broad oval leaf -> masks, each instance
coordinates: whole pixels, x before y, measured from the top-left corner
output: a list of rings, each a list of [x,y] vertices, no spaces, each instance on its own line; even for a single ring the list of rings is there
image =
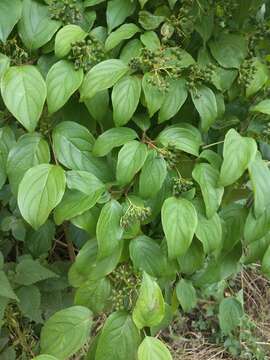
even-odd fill
[[[132,360],[136,360],[137,356],[137,350],[140,343],[140,334],[134,323],[132,319],[129,315],[124,312],[119,311],[111,314],[107,319],[102,330],[98,341],[95,359],[98,360],[124,360],[128,359]]]
[[[142,235],[131,240],[129,247],[130,257],[135,268],[147,272],[150,276],[159,277],[163,277],[166,270],[167,261],[166,263],[166,258],[158,242],[144,235]]]
[[[32,0],[23,0],[22,16],[18,26],[18,30],[23,42],[29,50],[35,50],[39,48],[45,44],[50,40],[61,25],[61,22],[50,19],[49,8],[42,3]]]
[[[195,107],[197,110],[200,116],[201,120],[201,125],[202,129],[204,132],[208,131],[212,124],[214,123],[218,116],[218,111],[216,97],[213,91],[209,88],[205,86],[202,86],[197,89],[191,93],[193,102]]]
[[[161,107],[159,111],[158,119],[159,123],[161,123],[168,120],[177,114],[185,102],[187,98],[188,94],[185,81],[182,79],[178,80],[175,80],[170,82],[170,86],[168,91],[165,95],[164,100]]]
[[[151,80],[154,75],[150,74],[151,73],[147,73],[143,75],[142,84],[142,88],[144,93],[146,105],[148,110],[149,116],[152,117],[161,107],[164,101],[165,97],[165,92],[161,90],[156,86],[152,85]]]
[[[239,68],[246,57],[247,53],[247,41],[243,36],[236,34],[225,33],[221,33],[221,35],[214,40],[211,41],[209,45],[211,52],[213,56],[222,67],[229,68]]]
[[[268,207],[264,212],[262,215],[257,218],[254,216],[252,207],[250,210],[245,223],[244,231],[244,235],[245,243],[249,244],[264,237],[270,230],[270,207]]]
[[[96,203],[104,190],[102,189],[98,189],[100,190],[94,191],[90,194],[85,193],[77,190],[67,190],[64,195],[61,201],[55,209],[54,214],[54,220],[57,225],[59,225],[66,220],[69,220],[77,216],[81,215],[85,212],[93,207]]]
[[[197,304],[197,298],[196,291],[191,282],[187,280],[183,279],[182,279],[177,283],[176,288],[176,292],[177,298],[184,312],[190,312]]]
[[[266,99],[259,102],[259,103],[253,106],[252,106],[250,110],[253,112],[257,112],[262,113],[268,115],[270,115],[270,99]]]
[[[139,103],[141,92],[141,80],[136,76],[126,76],[116,83],[112,91],[113,118],[116,126],[121,126],[126,124],[132,117],[136,110]]]
[[[63,196],[65,189],[65,183],[66,183],[64,170],[59,166],[47,164],[42,164],[33,167],[26,172],[19,186],[18,199],[18,205],[23,217],[33,228],[38,229],[47,219],[50,213],[60,202]]]
[[[221,168],[219,182],[220,186],[227,186],[232,184],[240,178],[249,165],[254,159],[256,155],[257,150],[257,146],[255,140],[251,138],[243,137],[236,132],[238,131],[231,129],[226,133],[223,151],[223,162]]]
[[[263,161],[259,152],[256,157],[249,165],[248,168],[254,195],[254,213],[257,218],[261,216],[267,209],[270,205],[269,191],[270,177],[270,171],[265,161]]]
[[[157,154],[156,150],[151,150],[148,154],[147,158],[143,166],[140,174],[139,185],[139,192],[141,197],[146,198],[150,198],[155,196],[160,190],[162,186],[167,175],[167,164],[163,157]]]
[[[130,39],[132,37],[138,32],[140,31],[140,30],[137,25],[136,25],[132,23],[128,23],[121,26],[116,30],[110,34],[106,40],[105,45],[105,47],[106,51],[110,51],[114,48],[124,40]]]
[[[240,322],[243,315],[243,311],[241,303],[235,298],[231,297],[222,300],[219,307],[219,322],[222,332],[227,335],[231,333],[236,327],[240,325]]]
[[[67,188],[72,189],[80,191],[88,195],[93,195],[94,193],[98,193],[98,197],[106,190],[105,185],[94,175],[89,172],[85,171],[67,171],[66,174]]]
[[[11,0],[1,0],[0,5],[0,40],[5,43],[12,30],[20,18],[22,9],[22,2],[19,0],[9,1]]]
[[[132,129],[124,127],[119,127],[117,128],[113,128],[106,131],[101,134],[97,139],[94,144],[93,150],[93,154],[96,156],[104,156],[108,154],[113,148],[121,146],[130,141],[133,140],[138,137],[137,133]]]
[[[116,200],[112,200],[106,204],[102,209],[98,220],[96,233],[98,244],[98,249],[99,247],[98,254],[99,258],[103,258],[110,255],[114,249],[118,247],[123,235],[123,230],[120,225],[120,221],[122,216],[122,207]]]
[[[81,99],[83,100],[92,98],[96,94],[101,91],[102,91],[111,87],[119,80],[128,72],[129,68],[125,63],[118,59],[110,59],[99,63],[92,68],[86,75],[83,82],[81,89]]]
[[[117,165],[116,172],[116,178],[119,185],[125,185],[132,181],[133,178],[136,174],[142,167],[146,159],[147,155],[147,146],[144,144],[136,140],[134,140],[125,144],[121,149],[118,155]]]
[[[83,346],[87,340],[89,335],[92,323],[92,314],[90,310],[84,307],[78,306],[73,306],[57,312],[47,320],[41,332],[41,352],[47,354],[57,357],[60,360],[64,360],[71,356]]]
[[[165,311],[165,305],[161,289],[155,280],[144,271],[143,280],[140,289],[138,298],[136,302],[132,315],[133,320],[139,330],[145,327],[151,327],[156,325],[160,323],[164,317]]]
[[[199,156],[199,149],[202,143],[202,138],[200,132],[196,128],[191,125],[186,123],[182,123],[181,125],[174,125],[167,127],[161,132],[157,138],[157,141],[165,147],[169,147],[170,146],[195,156]]]
[[[142,343],[141,344],[138,351],[138,360],[173,360],[171,355],[168,349],[159,339],[152,337],[146,336]]]
[[[222,240],[223,242],[222,233],[222,229],[221,220],[218,214],[214,214],[211,218],[207,218],[202,214],[198,212],[198,224],[195,233],[197,238],[201,241],[203,245],[204,251],[207,254],[214,252],[219,252],[222,248]]]
[[[61,164],[70,169],[75,170],[82,170],[90,172],[103,181],[106,181],[111,178],[110,171],[106,162],[102,159],[98,159],[94,157],[91,151],[95,140],[94,138],[87,128],[75,122],[65,121],[55,127],[53,131],[53,147],[57,158]]]
[[[108,3],[107,7],[106,16],[108,27],[108,31],[109,33],[115,28],[123,23],[128,16],[132,15],[136,8],[136,3],[130,0],[109,0]]]
[[[83,40],[86,36],[87,34],[81,27],[77,25],[69,24],[60,29],[57,33],[55,39],[55,55],[60,58],[64,57],[70,52],[72,44],[73,43],[77,41]]]
[[[218,186],[219,172],[209,164],[203,163],[201,164],[197,164],[192,172],[192,176],[195,180],[200,186],[202,193],[206,210],[207,217],[210,218],[215,214],[219,207],[221,203],[224,191],[224,187]]]
[[[15,194],[17,194],[19,184],[27,170],[37,165],[50,162],[50,150],[46,140],[42,138],[42,136],[36,133],[31,134],[26,134],[20,137],[17,143],[11,150],[9,153],[7,161],[7,172],[12,192]]]
[[[161,212],[162,226],[166,237],[168,248],[168,252],[169,258],[175,258],[184,255],[187,251],[190,246],[197,227],[198,221],[197,214],[195,209],[191,202],[183,198],[170,197],[164,201]]]
[[[75,294],[74,303],[76,305],[84,306],[88,308],[96,314],[100,314],[106,306],[111,292],[111,286],[110,282],[107,278],[103,278],[96,281],[87,281],[80,286],[77,290]]]
[[[6,106],[18,121],[30,132],[34,131],[42,112],[47,93],[46,86],[42,76],[34,65],[25,65],[23,66],[18,66],[10,67],[5,73],[1,82],[1,93]]]
[[[75,70],[73,64],[65,60],[61,60],[52,66],[47,75],[46,81],[47,89],[47,102],[50,115],[51,114],[59,110],[68,100],[71,96],[80,86],[83,80],[83,69]]]

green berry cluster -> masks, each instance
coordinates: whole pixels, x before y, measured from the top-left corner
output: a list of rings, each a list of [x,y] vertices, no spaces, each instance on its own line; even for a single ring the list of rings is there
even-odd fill
[[[215,19],[219,26],[223,28],[227,28],[232,26],[233,21],[233,16],[239,5],[237,1],[233,0],[215,0],[211,2],[214,7],[215,11]]]
[[[269,39],[270,37],[270,24],[265,22],[255,22],[257,21],[253,19],[255,18],[251,18],[250,21],[251,25],[254,29],[251,33],[249,37],[249,55],[252,56],[256,56],[256,50],[257,46],[259,43],[267,38]]]
[[[110,276],[112,287],[111,302],[114,311],[123,310],[129,311],[132,309],[136,299],[139,286],[140,282],[140,278],[134,273],[133,269],[130,264],[126,263],[118,266]]]
[[[196,64],[190,66],[188,70],[187,78],[187,82],[186,83],[189,90],[195,92],[196,94],[196,90],[206,82],[211,83],[216,67],[214,64],[211,63],[204,67],[201,67]]]
[[[171,15],[167,22],[174,30],[174,34],[175,32],[181,40],[185,39],[190,37],[194,30],[195,19],[196,20],[192,10],[193,10],[194,6],[194,0],[184,0],[179,11],[175,16],[175,14]]]
[[[49,6],[49,10],[51,19],[56,20],[62,21],[64,25],[68,24],[72,24],[77,23],[82,20],[83,17],[82,12],[82,8],[77,0],[52,0]]]
[[[179,162],[181,152],[175,148],[176,147],[172,144],[171,144],[166,148],[164,148],[160,151],[165,160],[166,160],[168,168],[171,169],[175,168],[176,166]]]
[[[127,229],[137,222],[144,222],[151,214],[151,209],[150,207],[138,206],[129,201],[129,205],[127,209],[121,219],[120,224],[123,229]]]
[[[144,73],[150,73],[151,75],[148,80],[150,84],[158,88],[160,91],[165,92],[169,90],[170,84],[170,80],[178,79],[181,75],[181,69],[180,62],[182,59],[182,55],[181,48],[176,47],[170,48],[161,48],[154,51],[146,48],[142,48],[140,56],[131,59],[129,65],[132,70],[137,71]]]
[[[239,74],[238,81],[239,84],[245,86],[243,87],[248,87],[251,83],[254,78],[254,76],[256,72],[256,67],[255,67],[253,59],[248,59],[244,61],[240,68]]]
[[[73,42],[71,47],[71,51],[68,57],[74,64],[75,70],[83,69],[87,73],[93,66],[102,61],[106,59],[106,55],[105,51],[104,46],[100,41],[88,34],[85,39],[79,41]]]
[[[187,179],[182,177],[178,178],[173,178],[173,194],[174,196],[178,196],[190,190],[194,187],[193,181]]]
[[[3,44],[0,40],[0,53],[2,53],[9,57],[11,61],[11,65],[20,65],[24,64],[28,62],[30,57],[29,56],[28,52],[23,48],[21,41],[17,38],[16,37],[8,40],[4,43]]]

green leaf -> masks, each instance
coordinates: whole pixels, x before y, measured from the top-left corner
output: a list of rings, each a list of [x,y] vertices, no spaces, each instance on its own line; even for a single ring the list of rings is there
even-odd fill
[[[10,59],[9,57],[5,55],[0,53],[0,81],[1,83],[1,79],[7,69],[9,68],[10,64]]]
[[[270,205],[269,193],[270,175],[270,171],[268,167],[266,162],[262,159],[260,153],[257,153],[256,158],[249,164],[248,168],[251,181],[254,198],[254,213],[257,218],[261,216],[267,209]]]
[[[77,227],[84,230],[92,236],[96,236],[96,227],[98,219],[99,213],[99,209],[94,207],[80,215],[77,216],[71,219],[71,223]]]
[[[37,286],[32,285],[30,286],[24,286],[20,288],[17,292],[17,297],[18,295],[19,301],[18,306],[24,316],[25,316],[32,321],[34,321],[37,323],[42,323],[43,321],[41,315],[40,305],[41,303],[41,295],[39,290]]]
[[[270,207],[268,207],[264,212],[262,215],[257,218],[253,215],[253,209],[250,209],[249,213],[246,220],[244,230],[244,235],[245,243],[249,244],[257,240],[258,240],[267,234],[270,230]]]
[[[174,125],[167,127],[161,132],[157,138],[158,143],[162,144],[165,148],[170,146],[195,156],[199,156],[199,148],[202,144],[202,140],[200,132],[196,128],[189,124],[185,123],[181,123],[181,125]]]
[[[0,40],[5,43],[12,30],[20,18],[22,9],[22,4],[20,0],[16,0],[12,1],[8,0],[1,0],[0,5]]]
[[[192,176],[194,179],[200,186],[203,197],[206,210],[207,217],[210,218],[215,214],[219,207],[221,203],[224,191],[224,187],[218,186],[219,172],[209,164],[201,163],[196,165],[192,173]]]
[[[218,214],[215,214],[209,219],[199,212],[198,213],[198,225],[195,232],[197,238],[201,241],[203,245],[204,251],[207,254],[211,253],[215,251],[219,252],[222,248],[223,241],[222,236],[222,229],[221,220]]]
[[[92,195],[94,199],[98,199],[102,193],[106,190],[105,186],[97,177],[90,173],[85,171],[67,171],[66,174],[67,188],[72,189],[80,191],[88,195]]]
[[[96,5],[101,3],[105,1],[106,0],[85,0],[84,3],[84,7],[88,7]]]
[[[236,132],[238,131],[231,129],[226,133],[223,151],[223,162],[221,168],[219,182],[220,186],[227,186],[232,184],[238,180],[242,175],[249,165],[254,159],[256,155],[257,150],[257,146],[255,140],[247,137],[243,137]]]
[[[34,133],[32,134],[26,134],[20,137],[17,143],[11,150],[9,153],[7,161],[7,172],[11,189],[14,194],[17,194],[19,185],[26,171],[35,166],[44,163],[50,163],[50,152],[49,147],[47,143],[40,134]]]
[[[67,190],[64,195],[62,200],[59,204],[55,209],[54,214],[54,220],[57,225],[59,225],[65,221],[65,220],[69,220],[84,213],[86,211],[92,208],[96,203],[104,190],[100,188],[96,190],[94,188],[91,194],[86,194],[83,192],[76,190]]]
[[[142,167],[146,159],[147,155],[147,146],[144,144],[136,140],[132,140],[127,143],[123,146],[119,152],[118,156],[116,172],[116,177],[118,184],[122,186],[130,183],[136,174]]]
[[[173,360],[171,355],[168,349],[159,339],[152,337],[146,336],[140,346],[138,352],[138,360]]]
[[[208,161],[212,167],[218,170],[220,169],[222,163],[222,159],[221,156],[212,150],[208,149],[201,151],[199,158],[204,159]]]
[[[41,75],[35,66],[27,65],[19,66],[10,67],[5,73],[1,82],[1,91],[4,102],[7,108],[22,125],[30,132],[34,131],[41,115],[46,97],[46,85]]]
[[[106,321],[100,335],[98,342],[95,359],[98,360],[127,360],[125,359],[136,360],[137,358],[137,351],[140,341],[140,334],[138,330],[133,322],[131,317],[124,312],[119,311],[111,314]]]
[[[59,110],[68,100],[71,96],[80,86],[83,80],[83,69],[75,70],[73,64],[65,60],[61,60],[52,66],[47,75],[46,81],[47,89],[47,102],[50,115],[51,114]]]
[[[142,9],[144,6],[149,0],[139,0],[139,2]]]
[[[122,126],[126,124],[132,117],[136,110],[139,103],[141,92],[141,81],[139,77],[135,76],[127,76],[123,78],[113,87],[112,94],[113,116],[116,126]]]
[[[161,289],[155,280],[146,273],[144,271],[142,283],[140,289],[138,298],[136,302],[135,307],[132,314],[133,320],[139,330],[145,327],[149,327],[154,326],[160,323],[164,317],[165,311],[165,305]]]
[[[18,298],[14,292],[7,277],[4,272],[5,271],[0,271],[0,296],[6,298],[16,300],[18,300]]]
[[[263,257],[262,262],[262,266],[261,271],[262,269],[263,274],[267,276],[267,278],[270,278],[270,246],[269,246],[266,251]]]
[[[155,196],[160,190],[167,175],[167,164],[163,157],[157,154],[156,150],[151,150],[148,154],[147,158],[142,168],[139,181],[139,193],[141,197],[146,198],[150,198]]]
[[[15,144],[16,140],[15,141],[15,136],[13,132],[10,127],[6,126],[4,126],[0,128],[0,190],[6,181],[7,171],[7,164],[8,154]]]
[[[179,265],[181,273],[189,275],[193,274],[196,271],[202,268],[204,263],[205,257],[204,251],[200,241],[196,240],[194,240],[191,245],[186,254],[182,256],[177,258],[177,261]]]
[[[72,43],[83,40],[86,36],[87,34],[81,27],[77,25],[69,24],[60,29],[57,33],[55,39],[55,55],[59,58],[65,57],[70,51],[72,46]]]
[[[112,50],[114,48],[118,45],[124,40],[130,39],[132,37],[138,32],[141,30],[135,24],[131,23],[126,23],[128,24],[124,24],[121,26],[116,30],[110,34],[106,40],[105,45],[105,50],[108,51]]]
[[[165,95],[165,97],[161,107],[159,111],[159,115],[158,119],[159,123],[161,123],[168,120],[177,114],[185,102],[187,98],[188,94],[186,87],[186,85],[185,80],[181,79],[179,80],[174,80],[170,82],[170,86],[168,91]]]
[[[196,291],[191,282],[187,280],[183,279],[182,279],[177,283],[176,288],[176,292],[177,298],[184,312],[190,312],[197,304],[197,298]]]
[[[53,356],[49,355],[40,355],[32,359],[35,360],[59,360],[57,359]]]
[[[106,12],[106,16],[108,27],[108,31],[109,33],[115,28],[120,25],[124,22],[126,18],[133,14],[136,8],[136,3],[132,1],[128,0],[110,0],[112,1],[108,1],[107,11]]]
[[[247,41],[245,37],[237,34],[227,34],[223,32],[220,36],[210,42],[209,45],[211,52],[213,56],[222,67],[227,68],[239,68],[246,57],[247,53]]]
[[[144,47],[139,39],[134,39],[129,41],[128,41],[121,51],[120,58],[124,63],[129,64],[132,58],[137,57],[140,55],[141,49]]]
[[[41,352],[55,356],[60,360],[65,360],[79,350],[87,341],[90,331],[92,323],[92,315],[90,310],[84,307],[78,306],[73,306],[59,311],[47,320],[41,332]]]
[[[254,60],[251,66],[254,66],[255,70],[255,71],[249,84],[246,89],[246,96],[249,97],[253,95],[259,91],[266,83],[268,80],[269,76],[269,72],[267,66],[263,63],[258,60],[259,59],[254,59]]]
[[[88,171],[103,181],[107,181],[111,175],[108,166],[104,160],[95,158],[91,151],[95,140],[94,138],[87,128],[75,122],[65,121],[55,127],[53,131],[53,147],[57,158],[61,164],[70,169]]]
[[[251,107],[250,111],[255,112],[264,113],[262,114],[270,115],[270,99],[266,99],[259,102],[259,103],[254,106]]]
[[[155,76],[149,73],[147,73],[143,75],[142,86],[149,115],[151,117],[160,109],[164,101],[165,97],[165,92],[161,91],[157,86],[152,85],[151,80]]]
[[[193,102],[195,107],[197,110],[200,116],[201,120],[201,125],[202,129],[204,132],[208,131],[212,124],[214,123],[218,116],[218,112],[216,99],[215,95],[211,89],[205,86],[201,86],[200,88],[196,89],[197,90],[191,93]]]
[[[221,301],[219,308],[219,322],[221,329],[225,335],[227,335],[231,333],[236,327],[240,325],[241,319],[243,315],[243,311],[241,303],[235,298],[231,297],[230,298],[226,298]]]
[[[125,63],[118,59],[110,59],[99,63],[92,68],[86,75],[83,82],[81,89],[81,99],[83,100],[92,98],[96,94],[101,91],[102,91],[111,87],[119,80],[128,72],[129,68]]]
[[[134,139],[137,138],[137,133],[132,129],[124,127],[120,127],[116,128],[113,128],[108,130],[104,132],[99,136],[95,142],[93,149],[93,154],[96,156],[104,156],[108,154],[113,148],[121,146]]]
[[[61,22],[50,19],[49,7],[39,2],[32,0],[23,0],[22,17],[18,24],[18,31],[23,42],[27,48],[31,50],[35,50],[41,47],[51,40],[53,36],[58,29],[61,25]]]
[[[161,44],[158,35],[153,31],[145,31],[140,37],[140,39],[144,46],[149,49],[153,51],[154,51],[158,50],[161,46]]]
[[[130,257],[135,268],[147,272],[150,276],[159,277],[163,277],[166,270],[167,263],[165,256],[158,242],[144,235],[139,236],[130,241],[129,249],[130,253]]]
[[[86,99],[84,102],[88,110],[93,118],[97,121],[101,123],[106,119],[110,110],[109,107],[109,100],[110,100],[108,91],[107,89],[97,93],[96,95],[89,99]]]
[[[146,30],[153,30],[157,28],[165,19],[165,17],[163,16],[158,16],[151,13],[147,11],[140,11],[139,14],[139,22],[142,27]]]
[[[170,197],[164,201],[161,212],[162,226],[166,237],[168,248],[168,254],[171,259],[184,255],[187,251],[191,244],[198,223],[197,214],[195,209],[191,202],[183,198]]]
[[[123,230],[120,225],[120,221],[122,216],[122,207],[116,200],[112,200],[106,204],[102,209],[98,220],[96,234],[97,239],[98,243],[98,255],[100,259],[110,255],[114,249],[118,247],[123,235]]]
[[[65,189],[65,174],[63,169],[59,166],[47,164],[42,164],[33,167],[26,172],[19,186],[18,197],[18,206],[23,217],[34,229],[38,229],[41,225],[45,223],[50,213],[60,202],[63,196]]]
[[[14,279],[15,282],[21,285],[23,285],[28,286],[47,279],[52,278],[56,278],[59,276],[53,272],[40,264],[37,260],[27,259],[23,259],[16,267],[16,273]]]
[[[26,245],[29,250],[34,257],[36,258],[44,254],[45,254],[51,249],[55,234],[55,227],[54,223],[50,220],[49,220],[44,224],[36,231],[32,229],[30,229],[27,233],[26,240],[25,238]]]
[[[100,314],[106,306],[111,292],[111,288],[110,281],[106,278],[95,281],[86,281],[82,286],[78,288],[75,294],[74,303],[75,305],[79,305],[84,306],[88,308],[96,314]]]

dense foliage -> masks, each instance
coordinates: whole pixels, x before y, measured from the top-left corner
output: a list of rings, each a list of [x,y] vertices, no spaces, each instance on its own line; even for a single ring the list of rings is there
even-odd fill
[[[201,306],[197,299],[209,299],[217,305],[216,314],[223,338],[238,358],[242,352],[232,343],[245,321],[243,293],[228,290],[228,281],[249,264],[262,263],[262,273],[270,277],[270,169],[270,91],[269,73],[270,51],[270,5],[264,0],[0,0],[0,250],[0,317],[1,323],[0,358],[7,359],[65,360],[90,344],[86,360],[171,360],[173,355],[157,335],[177,316]],[[28,337],[33,338],[34,346],[23,340]]]

